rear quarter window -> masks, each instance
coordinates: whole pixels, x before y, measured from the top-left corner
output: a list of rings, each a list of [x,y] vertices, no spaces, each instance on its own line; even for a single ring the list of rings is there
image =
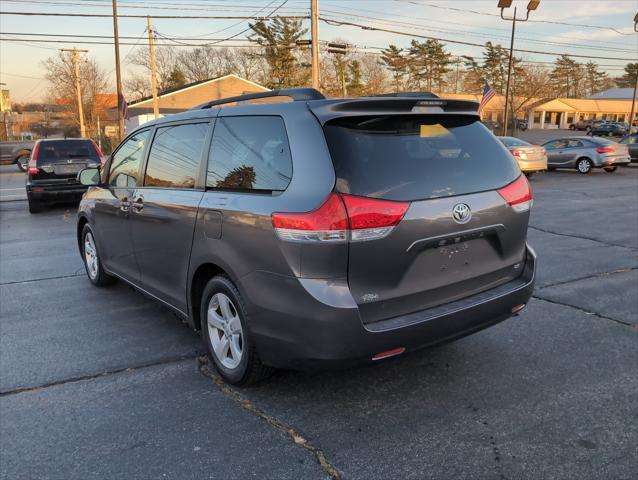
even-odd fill
[[[348,194],[400,201],[410,201],[460,195],[496,189],[510,183],[521,174],[516,161],[495,136],[475,117],[435,115],[389,115],[340,118],[327,123],[324,130],[336,173],[336,191]]]

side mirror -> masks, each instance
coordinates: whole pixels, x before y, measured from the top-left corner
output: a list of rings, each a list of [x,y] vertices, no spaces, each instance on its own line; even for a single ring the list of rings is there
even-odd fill
[[[95,186],[99,185],[100,181],[100,172],[99,168],[85,168],[79,172],[77,176],[77,180],[83,185],[88,186]]]

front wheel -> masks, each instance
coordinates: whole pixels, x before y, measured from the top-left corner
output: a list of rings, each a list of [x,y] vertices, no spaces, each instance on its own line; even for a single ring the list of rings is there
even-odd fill
[[[590,173],[591,170],[593,166],[592,161],[586,158],[583,158],[578,160],[577,165],[577,169],[579,173],[586,174]]]
[[[106,273],[102,265],[92,230],[87,223],[83,228],[82,233],[82,237],[81,249],[87,275],[92,283],[97,286],[105,286],[114,283],[116,278]]]
[[[615,172],[617,170],[617,166],[612,166],[614,167],[604,167],[604,171],[610,173]]]
[[[224,380],[234,385],[249,385],[267,377],[272,373],[273,369],[262,364],[257,353],[248,328],[246,311],[240,293],[230,279],[223,275],[218,275],[210,280],[206,286],[202,296],[200,312],[202,336],[207,346],[215,368]]]

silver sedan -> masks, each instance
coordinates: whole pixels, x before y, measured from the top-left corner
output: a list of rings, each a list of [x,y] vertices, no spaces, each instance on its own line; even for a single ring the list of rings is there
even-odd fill
[[[577,169],[580,173],[587,174],[594,168],[602,168],[608,172],[614,172],[618,165],[627,164],[631,161],[627,146],[601,137],[592,137],[578,136],[580,137],[563,138],[550,141],[542,145],[547,150],[548,164],[548,169],[565,168]]]

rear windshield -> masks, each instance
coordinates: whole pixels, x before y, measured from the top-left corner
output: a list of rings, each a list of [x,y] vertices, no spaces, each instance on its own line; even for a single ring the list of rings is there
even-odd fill
[[[434,115],[389,115],[339,118],[326,124],[324,130],[336,173],[336,190],[342,193],[401,201],[410,201],[473,193],[499,188],[510,183],[520,175],[520,171],[513,157],[479,120],[470,117]]]
[[[57,140],[41,142],[38,153],[38,161],[54,162],[58,160],[81,159],[90,159],[99,162],[100,160],[96,151],[92,144],[89,140]]]
[[[508,147],[521,146],[531,146],[531,144],[520,139],[513,137],[499,137],[499,138],[504,145]]]
[[[594,143],[598,144],[607,145],[612,144],[616,144],[617,142],[607,139],[600,137],[591,137],[589,140]]]

